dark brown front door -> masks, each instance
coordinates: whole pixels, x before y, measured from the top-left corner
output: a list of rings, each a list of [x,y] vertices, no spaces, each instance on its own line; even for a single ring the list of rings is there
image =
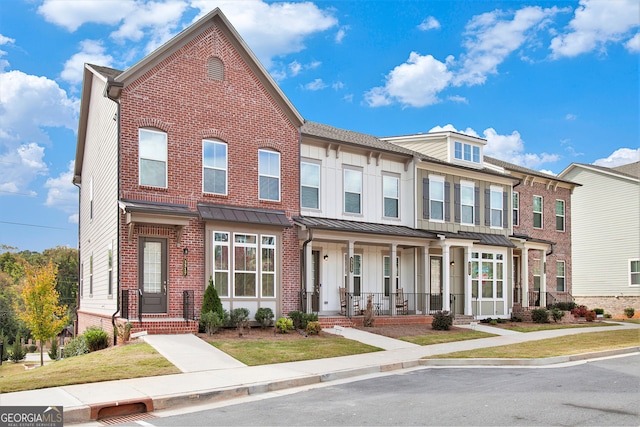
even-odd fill
[[[320,307],[320,302],[319,304],[320,296],[320,260],[320,251],[312,251],[312,272],[313,284],[312,307],[312,311],[318,314]]]
[[[139,293],[141,300],[141,305],[142,313],[167,313],[167,296],[168,290],[167,267],[167,240],[160,238],[141,237],[139,243]]]

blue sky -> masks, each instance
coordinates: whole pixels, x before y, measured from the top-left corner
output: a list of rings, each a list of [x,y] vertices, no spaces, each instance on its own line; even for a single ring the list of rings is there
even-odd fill
[[[341,1],[292,2],[185,0],[7,0],[0,2],[0,245],[38,251],[59,245],[77,247],[77,189],[71,184],[83,62],[126,69],[199,17],[219,6],[305,119],[379,136],[394,136],[447,128],[487,138],[486,154],[534,169],[557,173],[573,162],[614,166],[639,160],[639,100],[640,6],[638,0],[522,1]]]

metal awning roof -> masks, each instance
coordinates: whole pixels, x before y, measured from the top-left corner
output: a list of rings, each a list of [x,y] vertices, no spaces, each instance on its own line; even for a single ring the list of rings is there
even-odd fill
[[[412,237],[419,238],[436,239],[437,237],[435,233],[423,230],[415,229],[409,227],[383,224],[344,220],[313,217],[300,217],[293,217],[294,222],[308,228],[314,229],[371,234]]]
[[[283,211],[248,208],[244,208],[222,205],[199,203],[197,207],[200,216],[203,220],[232,222],[237,223],[244,223],[283,227],[292,227],[291,223]]]

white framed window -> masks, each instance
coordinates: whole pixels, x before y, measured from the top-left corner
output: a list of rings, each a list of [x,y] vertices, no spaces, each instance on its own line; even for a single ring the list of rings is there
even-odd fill
[[[108,247],[107,254],[107,260],[108,286],[107,293],[109,296],[113,295],[113,255],[112,244],[110,243]]]
[[[344,277],[345,289],[349,289],[348,284],[348,274],[350,269],[353,268],[353,284],[354,282],[353,295],[356,296],[361,296],[362,272],[362,254],[353,254],[353,264],[351,264],[351,260],[348,258],[348,254],[344,253]]]
[[[300,173],[301,179],[301,187],[300,191],[301,195],[301,207],[309,209],[320,209],[320,177],[321,169],[319,164],[306,161],[302,161]]]
[[[215,289],[220,297],[229,297],[229,289],[230,267],[229,259],[230,253],[230,248],[229,233],[225,232],[213,232],[213,277]]]
[[[541,288],[542,275],[543,269],[542,260],[540,259],[534,259],[533,264],[533,277],[534,291],[539,292]]]
[[[90,219],[93,219],[94,206],[94,202],[93,181],[93,176],[90,177],[89,188],[89,193],[90,207],[89,205],[90,213]]]
[[[444,176],[435,176],[429,175],[429,198],[430,220],[439,221],[444,221],[445,193]]]
[[[512,216],[513,226],[519,226],[519,193],[517,192],[513,192],[512,197]]]
[[[556,230],[564,232],[565,230],[565,201],[563,200],[556,200]]]
[[[629,274],[630,286],[640,286],[640,259],[633,259],[629,261]]]
[[[259,150],[259,199],[263,200],[280,201],[280,153],[268,150]]]
[[[89,296],[92,296],[93,294],[93,256],[91,253],[89,260]]]
[[[460,160],[477,164],[480,164],[481,160],[481,153],[480,146],[474,144],[459,142],[461,141],[454,141],[454,157],[456,160]]]
[[[503,228],[503,192],[501,187],[491,186],[490,189],[490,226]]]
[[[542,196],[537,196],[533,195],[533,228],[543,229],[543,200]]]
[[[472,252],[471,257],[472,298],[480,300],[504,300],[505,296],[505,261],[506,257],[504,253],[480,252]]]
[[[565,265],[565,261],[556,261],[556,291],[561,292],[566,292],[566,284]]]
[[[362,171],[356,169],[346,168],[343,170],[344,188],[344,213],[362,214]]]
[[[258,247],[257,240],[257,235],[236,233],[234,236],[233,248],[234,260],[234,297],[257,297],[257,269],[258,265],[257,254]]]
[[[386,175],[382,175],[383,183],[383,216],[389,218],[399,218],[399,206],[400,182],[398,176]]]
[[[79,283],[80,293],[80,297],[83,298],[84,296],[84,263],[80,263],[80,272],[79,277],[80,285]]]
[[[400,276],[400,258],[396,256],[396,278],[394,288],[391,287],[391,256],[383,256],[383,268],[384,290],[384,296],[389,297],[391,289],[398,289],[400,286],[399,278]]]
[[[476,212],[474,212],[475,208],[475,187],[474,183],[465,181],[461,181],[460,185],[460,189],[461,213],[460,211],[461,224],[471,225],[475,225],[475,218]]]
[[[139,131],[139,185],[167,188],[167,133],[149,129],[140,128]]]
[[[227,144],[216,140],[205,140],[202,141],[203,149],[203,192],[222,195],[227,195],[228,164]]]
[[[262,235],[261,240],[261,297],[275,297],[276,275],[276,236]]]

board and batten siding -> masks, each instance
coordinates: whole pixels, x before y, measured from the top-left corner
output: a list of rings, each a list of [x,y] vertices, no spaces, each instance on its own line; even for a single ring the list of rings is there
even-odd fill
[[[573,296],[640,296],[640,286],[629,286],[629,259],[640,259],[640,187],[638,182],[578,167],[575,167],[562,177],[583,185],[574,190],[572,197]]]
[[[118,273],[118,244],[117,239],[118,221],[117,188],[118,190],[117,151],[117,104],[103,96],[105,82],[94,75],[92,81],[89,114],[87,122],[87,130],[82,172],[81,197],[80,261],[83,265],[83,291],[80,304],[82,310],[109,316],[115,311]],[[108,295],[108,250],[112,247],[112,294]],[[90,280],[90,261],[93,255],[93,293],[89,294]],[[93,216],[91,212],[91,187],[93,187]]]
[[[320,210],[314,210],[301,208],[301,214],[305,216],[312,216],[364,222],[380,223],[413,227],[415,209],[414,204],[414,168],[410,165],[406,173],[404,163],[386,158],[384,153],[378,164],[375,158],[369,159],[365,154],[352,151],[341,150],[336,158],[336,151],[332,149],[327,157],[325,147],[302,143],[301,148],[301,159],[321,164],[320,171]],[[344,212],[343,181],[343,172],[345,168],[351,168],[362,171],[362,214],[349,214]],[[385,218],[383,214],[383,199],[382,176],[386,173],[400,178],[399,219]]]

